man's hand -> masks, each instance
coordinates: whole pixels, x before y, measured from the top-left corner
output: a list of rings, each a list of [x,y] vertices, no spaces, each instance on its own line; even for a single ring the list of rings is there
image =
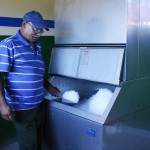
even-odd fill
[[[52,86],[49,86],[48,92],[53,96],[54,96],[58,97],[61,93],[59,89],[51,85]]]
[[[7,120],[8,121],[12,121],[14,116],[15,116],[8,104],[3,100],[1,100],[0,105],[0,113],[3,119]]]
[[[49,82],[45,77],[44,79],[44,86],[51,95],[54,96],[58,97],[60,94],[61,96],[61,94],[60,90],[56,87],[55,87],[50,83]]]
[[[14,116],[14,114],[9,106],[6,101],[4,94],[4,76],[3,78],[4,75],[3,74],[5,73],[1,72],[0,73],[0,114],[5,120],[12,121],[12,120]]]

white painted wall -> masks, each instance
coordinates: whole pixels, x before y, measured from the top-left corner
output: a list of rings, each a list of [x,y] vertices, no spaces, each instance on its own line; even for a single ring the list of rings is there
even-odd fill
[[[49,20],[54,20],[54,0],[0,0],[0,17],[7,17],[22,18],[25,13],[29,11],[34,10],[39,11],[42,15],[44,19]],[[16,27],[6,27],[0,26],[0,35],[11,35],[15,33],[20,28]],[[50,29],[50,31],[44,33],[44,35],[48,35],[53,36],[54,34],[54,29]]]

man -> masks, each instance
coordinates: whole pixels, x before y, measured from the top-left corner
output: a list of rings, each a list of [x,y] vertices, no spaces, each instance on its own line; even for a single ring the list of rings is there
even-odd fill
[[[6,120],[13,122],[16,128],[17,135],[20,148],[20,150],[35,150],[40,149],[39,143],[41,135],[40,136],[42,117],[42,107],[44,86],[53,96],[57,96],[61,93],[57,88],[52,86],[44,77],[44,64],[41,55],[41,45],[37,40],[44,31],[45,30],[49,30],[45,24],[43,18],[39,12],[35,11],[30,11],[24,15],[21,29],[14,35],[8,38],[1,41],[0,46],[0,113],[2,117]]]

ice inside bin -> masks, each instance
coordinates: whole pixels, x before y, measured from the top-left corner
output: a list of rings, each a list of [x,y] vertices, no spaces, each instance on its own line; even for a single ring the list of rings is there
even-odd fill
[[[78,103],[80,97],[78,93],[79,92],[77,92],[73,90],[69,90],[71,91],[66,91],[66,92],[62,94],[62,102],[65,103]]]
[[[75,107],[89,112],[99,115],[102,115],[104,112],[113,94],[113,92],[108,89],[104,88],[102,88],[98,90],[95,94],[88,98],[83,99],[80,103],[76,104]]]

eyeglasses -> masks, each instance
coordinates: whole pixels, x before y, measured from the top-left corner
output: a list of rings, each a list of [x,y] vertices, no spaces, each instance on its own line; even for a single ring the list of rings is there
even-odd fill
[[[43,29],[38,29],[33,26],[33,25],[28,22],[27,22],[32,28],[33,31],[38,34],[43,34],[44,33]]]

